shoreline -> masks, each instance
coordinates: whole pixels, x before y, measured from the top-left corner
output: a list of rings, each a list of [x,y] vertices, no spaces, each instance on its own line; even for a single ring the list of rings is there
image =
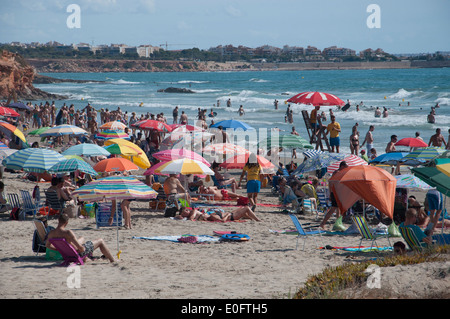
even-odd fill
[[[383,69],[407,69],[430,68],[443,68],[450,67],[450,60],[438,61],[412,61],[408,60],[402,61],[380,62],[304,62],[280,63],[276,62],[272,63],[232,62],[218,62],[206,61],[202,62],[188,61],[158,60],[118,60],[106,59],[102,60],[96,59],[25,59],[29,64],[34,67],[37,73],[87,73],[130,72],[219,72],[230,71],[235,72],[258,71],[291,71],[314,70],[360,70]]]

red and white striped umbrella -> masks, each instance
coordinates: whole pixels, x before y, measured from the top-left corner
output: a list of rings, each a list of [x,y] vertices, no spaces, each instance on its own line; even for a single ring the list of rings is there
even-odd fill
[[[1,106],[0,109],[0,116],[11,117],[18,117],[21,115],[12,109],[7,107]]]
[[[336,96],[332,94],[320,92],[303,92],[294,96],[287,100],[287,102],[292,103],[309,105],[318,106],[333,106],[338,105],[342,106],[345,105],[345,102]]]
[[[344,161],[346,162],[348,166],[368,165],[368,163],[366,161],[359,157],[353,154],[347,156],[342,160],[334,162],[327,167],[327,172],[332,174],[332,173],[338,169],[341,162]]]
[[[139,121],[133,124],[132,127],[144,130],[156,130],[159,132],[171,132],[172,128],[168,125],[160,121],[147,119],[145,120]]]

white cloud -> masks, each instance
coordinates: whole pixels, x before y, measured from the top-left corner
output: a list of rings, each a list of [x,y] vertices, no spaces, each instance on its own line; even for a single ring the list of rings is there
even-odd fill
[[[234,7],[230,5],[225,8],[225,11],[231,16],[235,17],[239,17],[243,14],[242,13],[239,9]]]

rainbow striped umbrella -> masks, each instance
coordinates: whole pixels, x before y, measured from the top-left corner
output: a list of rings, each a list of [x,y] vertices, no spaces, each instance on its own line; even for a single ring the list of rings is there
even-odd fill
[[[127,127],[124,123],[117,121],[111,121],[106,123],[105,123],[98,128],[101,130],[109,130],[124,131]]]
[[[12,135],[14,135],[21,139],[24,143],[26,143],[26,139],[23,133],[15,126],[7,122],[3,121],[0,120],[0,131],[7,135],[7,136],[10,140],[12,137]]]
[[[195,160],[184,158],[170,161],[165,163],[155,170],[155,173],[166,174],[179,174],[188,175],[192,174],[203,175],[214,175],[214,173],[208,166],[203,163]]]
[[[109,200],[136,199],[151,199],[156,198],[157,194],[151,187],[134,178],[126,176],[111,176],[103,178],[91,182],[79,188],[72,193],[72,195],[78,197],[80,200],[90,202],[94,201]]]
[[[421,160],[426,161],[430,161],[432,160],[441,154],[445,152],[445,149],[442,149],[434,147],[425,147],[423,148],[419,148],[408,154],[403,158],[402,157],[401,161],[405,161],[411,159]]]
[[[397,183],[396,187],[401,188],[425,189],[431,189],[432,187],[417,177],[413,175],[408,174],[404,174],[402,175],[396,175],[395,178],[397,179]]]
[[[130,139],[129,135],[123,131],[109,130],[105,130],[103,131],[98,133],[94,136],[98,139],[115,139],[117,138],[128,139],[126,140]]]
[[[12,154],[3,160],[3,164],[6,168],[15,170],[19,170],[23,169],[25,171],[38,173],[42,173],[47,171],[51,168],[57,163],[66,159],[63,155],[51,150],[40,148],[29,148],[20,150]]]

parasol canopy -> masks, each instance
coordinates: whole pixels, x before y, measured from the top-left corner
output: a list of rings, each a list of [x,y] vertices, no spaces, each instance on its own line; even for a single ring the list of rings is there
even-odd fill
[[[253,130],[255,129],[246,123],[241,121],[230,119],[232,120],[224,120],[214,124],[209,127],[213,128],[217,128],[222,125],[223,129],[231,129],[235,130],[237,129],[241,129],[245,131],[249,130]]]
[[[95,171],[100,172],[120,172],[138,170],[139,168],[138,166],[129,160],[121,157],[116,157],[114,158],[108,158],[103,160],[99,162],[93,167]]]
[[[214,175],[214,173],[208,166],[203,163],[199,161],[194,160],[184,158],[186,159],[179,159],[170,161],[162,165],[157,169],[156,168],[155,173],[168,174],[179,174],[188,175],[192,174],[203,175]]]
[[[132,125],[132,127],[143,130],[156,130],[159,132],[171,132],[172,128],[168,125],[160,121],[147,119],[146,120],[142,120],[137,122]]]
[[[275,147],[289,148],[312,149],[314,148],[309,142],[300,136],[291,134],[284,134],[286,135],[281,135],[270,137],[266,139],[259,143],[259,146],[265,147],[268,149]]]
[[[47,171],[51,168],[57,163],[66,159],[63,155],[51,150],[40,148],[26,148],[28,149],[23,149],[16,152],[7,157],[3,160],[3,164],[6,168],[16,170],[21,170],[38,173],[43,173]]]
[[[347,165],[352,167],[354,166],[358,166],[362,165],[365,166],[369,164],[364,160],[358,156],[351,154],[352,155],[348,155],[341,160],[335,162],[331,164],[327,167],[327,172],[331,174],[338,169],[341,162],[344,161],[348,164]]]
[[[124,131],[127,126],[123,123],[119,121],[111,121],[101,125],[99,128],[101,130],[111,130],[120,131]]]
[[[170,161],[176,159],[181,159],[186,158],[195,160],[199,161],[203,163],[209,167],[211,164],[204,158],[200,155],[192,151],[184,149],[172,149],[170,150],[166,150],[157,152],[152,154],[153,157],[161,161]]]
[[[88,135],[88,132],[81,128],[77,126],[73,125],[63,124],[64,125],[60,125],[53,127],[52,127],[40,134],[41,137],[57,136],[74,135]]]
[[[100,139],[106,140],[107,139],[113,139],[117,138],[130,139],[130,136],[126,133],[124,131],[114,130],[103,130],[95,135],[95,138]]]
[[[335,105],[344,106],[345,102],[336,96],[332,94],[320,92],[302,92],[292,97],[287,100],[288,103],[292,103],[309,105],[318,106],[337,106]]]
[[[18,117],[21,115],[12,109],[7,107],[6,107],[0,106],[0,116],[9,117]]]
[[[77,158],[70,158],[72,159],[67,159],[59,162],[57,163],[49,169],[50,174],[51,173],[62,173],[78,171],[81,172],[91,175],[95,176],[99,174],[94,170],[92,166],[83,160],[81,160]]]
[[[321,153],[309,158],[308,158],[301,164],[296,168],[292,174],[297,175],[304,173],[322,169],[337,161],[342,161],[346,156],[346,154],[340,153]]]
[[[143,169],[147,169],[151,166],[150,162],[146,154],[140,147],[133,143],[127,140],[118,138],[116,139],[110,139],[105,141],[104,146],[108,146],[113,144],[126,145],[137,150],[138,152],[142,152],[139,155],[135,156],[119,155],[127,159],[132,161],[134,163],[139,167]]]
[[[15,126],[7,122],[3,121],[0,120],[0,131],[7,135],[7,136],[10,140],[12,136],[13,135],[17,137],[25,143],[26,143],[26,139],[23,133]]]
[[[109,156],[112,154],[106,150],[102,147],[99,146],[95,144],[85,143],[81,143],[83,144],[79,144],[72,146],[65,150],[62,154],[65,155],[71,155],[90,156]]]
[[[423,140],[416,138],[404,138],[395,143],[396,146],[400,146],[417,147],[427,147],[428,145]]]

